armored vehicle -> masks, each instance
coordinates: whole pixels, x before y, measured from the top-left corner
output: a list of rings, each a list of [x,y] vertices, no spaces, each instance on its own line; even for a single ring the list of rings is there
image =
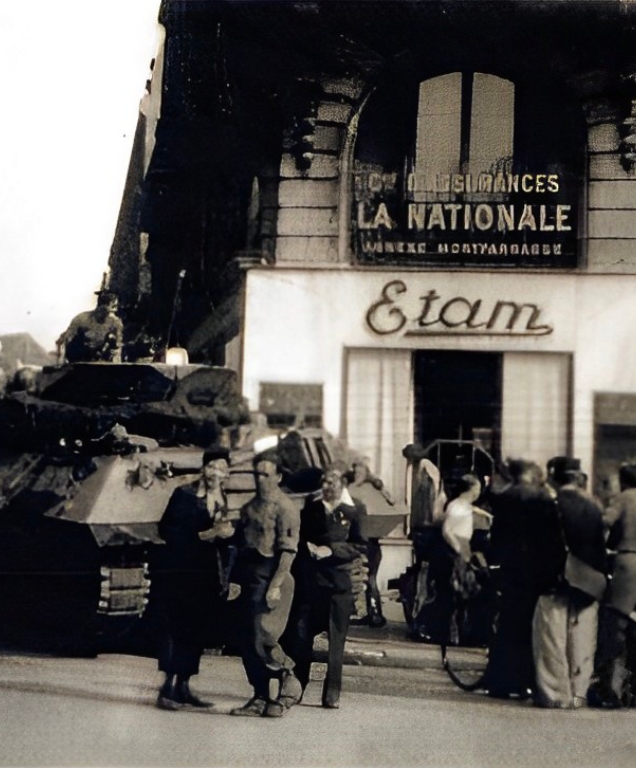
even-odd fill
[[[161,541],[156,528],[175,486],[198,478],[204,448],[221,440],[231,447],[230,478],[226,485],[230,512],[236,514],[255,492],[251,465],[255,440],[264,434],[249,426],[250,415],[239,391],[236,376],[231,369],[197,365],[78,363],[43,369],[0,398],[0,641],[1,645],[70,655],[90,655],[110,651],[154,655],[164,627],[155,588]],[[300,500],[319,486],[322,469],[349,457],[348,449],[320,429],[290,430],[279,442],[286,492]]]
[[[249,412],[239,392],[235,373],[229,369],[194,365],[79,363],[43,369],[24,386],[11,390],[0,400],[0,642],[33,650],[94,655],[101,650],[152,651],[152,641],[157,635],[157,619],[152,604],[152,551],[160,542],[156,526],[175,486],[197,476],[205,446],[230,436],[249,420]],[[249,489],[250,476],[237,476],[239,489],[233,504],[240,505]]]

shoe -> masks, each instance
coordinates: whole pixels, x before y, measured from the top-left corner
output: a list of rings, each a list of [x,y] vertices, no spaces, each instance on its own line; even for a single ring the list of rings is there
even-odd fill
[[[271,717],[275,718],[283,716],[285,712],[285,708],[284,704],[280,701],[276,700],[269,700],[266,704],[263,714],[264,717]]]
[[[176,711],[181,710],[185,707],[182,703],[163,695],[160,692],[156,701],[156,707],[160,709],[171,711]]]
[[[329,709],[339,709],[339,704],[340,692],[336,690],[330,690],[328,689],[323,691],[322,700],[322,707]]]
[[[202,700],[195,696],[191,694],[182,703],[182,709],[189,709],[202,710],[209,709],[214,707],[213,703]]]
[[[339,687],[327,684],[327,679],[324,680],[322,692],[322,707],[329,709],[338,709],[339,707],[340,692]]]
[[[252,698],[242,706],[230,710],[230,714],[236,716],[258,717],[263,716],[268,702],[264,699],[256,696]]]
[[[182,704],[182,708],[187,709],[208,709],[214,705],[210,702],[204,701],[192,693],[189,687],[188,681],[185,680],[177,684],[174,699]]]
[[[492,698],[526,700],[532,696],[532,690],[522,688],[516,689],[505,689],[496,687],[485,688],[487,696]]]
[[[302,699],[304,691],[300,682],[291,672],[284,678],[279,699],[287,709],[299,703]]]

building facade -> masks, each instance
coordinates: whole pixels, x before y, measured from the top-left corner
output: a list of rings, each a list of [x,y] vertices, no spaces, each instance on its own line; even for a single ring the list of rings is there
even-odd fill
[[[498,458],[525,457],[543,464],[553,455],[577,455],[600,493],[609,487],[618,462],[636,456],[636,4],[625,0],[414,0],[275,3],[165,0],[159,17],[166,34],[152,112],[152,153],[129,189],[120,228],[111,261],[113,287],[126,295],[130,323],[189,350],[190,358],[236,366],[252,410],[266,413],[272,424],[306,423],[325,427],[365,455],[398,498],[406,496],[404,444],[442,439],[476,440]]]

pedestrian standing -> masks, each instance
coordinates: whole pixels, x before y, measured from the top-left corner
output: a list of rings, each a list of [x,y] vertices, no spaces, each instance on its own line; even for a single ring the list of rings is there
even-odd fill
[[[204,650],[209,629],[222,609],[223,565],[216,540],[232,534],[233,530],[227,518],[227,506],[223,484],[229,473],[229,454],[226,448],[215,446],[204,452],[200,477],[196,483],[176,488],[159,523],[158,530],[166,545],[157,554],[158,581],[167,620],[167,632],[159,654],[159,669],[165,673],[165,680],[159,692],[156,705],[164,710],[201,709],[211,705],[190,692],[189,679],[199,672],[200,660]]]
[[[511,460],[507,466],[511,482],[500,491],[491,493],[489,500],[493,517],[490,546],[489,561],[499,565],[499,616],[496,636],[490,649],[486,678],[489,695],[504,698],[515,696],[523,698],[530,696],[535,683],[534,664],[532,650],[532,621],[538,598],[552,582],[554,574],[546,572],[545,563],[555,560],[550,550],[558,539],[558,521],[556,516],[554,495],[544,484],[541,469],[535,462],[524,460]]]
[[[360,519],[366,512],[361,504],[355,504],[344,487],[342,475],[332,469],[324,474],[320,496],[316,498],[308,497],[301,511],[299,552],[294,565],[296,588],[290,620],[283,641],[284,646],[296,663],[295,672],[304,692],[309,681],[314,638],[325,630],[328,635],[328,655],[327,670],[322,693],[322,706],[331,709],[339,708],[345,642],[351,616],[354,609],[354,591],[362,585],[361,564],[367,543],[360,530]]]
[[[300,698],[301,692],[293,674],[293,661],[285,655],[279,643],[288,619],[294,591],[294,582],[290,569],[297,551],[300,521],[297,505],[283,493],[279,486],[281,475],[276,451],[272,449],[255,456],[253,463],[256,486],[256,497],[242,508],[235,539],[239,550],[236,578],[241,587],[239,610],[241,656],[247,678],[253,689],[253,695],[243,706],[230,710],[233,716],[248,716],[281,717],[287,707]],[[270,694],[270,685],[273,679],[278,685],[276,696]]]
[[[615,552],[608,593],[600,615],[599,640],[596,658],[596,679],[588,693],[588,702],[593,706],[615,707],[626,706],[633,703],[636,687],[636,634],[634,627],[636,604],[636,464],[625,463],[619,469],[620,493],[610,502],[605,514],[605,521],[609,528],[607,547]]]
[[[585,489],[587,479],[576,459],[561,457],[553,462],[552,482],[557,494],[556,505],[560,526],[552,531],[557,538],[552,548],[553,561],[543,560],[545,570],[554,574],[553,584],[548,585],[538,600],[533,619],[533,650],[536,679],[534,702],[539,706],[551,708],[579,708],[586,705],[595,654],[598,624],[599,595],[594,595],[590,589],[597,580],[602,588],[605,581],[606,555],[602,508]],[[579,568],[583,578],[576,579],[566,567],[567,553],[585,565]],[[590,580],[586,576],[588,568],[601,578]]]

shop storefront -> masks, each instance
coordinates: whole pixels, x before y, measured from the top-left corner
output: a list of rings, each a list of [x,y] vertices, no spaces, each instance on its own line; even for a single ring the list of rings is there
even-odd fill
[[[527,457],[544,464],[552,455],[578,455],[586,468],[592,465],[594,445],[594,394],[616,390],[632,391],[636,385],[636,357],[630,328],[636,320],[633,281],[622,276],[555,275],[427,272],[385,273],[350,270],[275,269],[251,270],[247,282],[243,368],[244,394],[258,408],[261,381],[320,385],[323,392],[323,425],[372,458],[373,466],[399,496],[404,487],[403,447],[407,442],[449,438],[481,439],[498,457]],[[440,309],[428,314],[434,324],[423,327],[420,323],[422,305],[435,292]],[[466,319],[478,304],[475,319],[484,318],[475,329],[468,326]]]
[[[634,276],[611,275],[602,257],[613,249],[618,264],[631,227],[625,196],[633,183],[632,172],[619,168],[618,132],[612,125],[586,126],[584,113],[564,87],[527,74],[517,82],[491,74],[463,70],[420,80],[415,67],[397,83],[388,82],[338,113],[347,137],[336,143],[336,114],[327,97],[315,107],[315,142],[326,146],[328,130],[340,153],[313,154],[309,167],[300,170],[283,156],[280,175],[276,265],[247,271],[242,369],[245,394],[256,409],[264,380],[322,387],[324,426],[364,453],[400,499],[405,495],[403,445],[415,441],[425,444],[436,439],[478,440],[495,458],[524,457],[544,465],[552,455],[577,455],[590,472],[594,462],[595,392],[630,391],[636,382],[630,340]],[[611,158],[616,165],[610,172],[599,170]]]
[[[626,192],[632,173],[614,170],[606,180],[596,166],[609,158],[593,156],[600,140],[604,151],[619,145],[609,126],[588,126],[581,106],[563,84],[528,70],[515,77],[465,68],[460,70],[426,76],[417,65],[371,89],[338,115],[327,95],[316,107],[313,129],[319,147],[340,119],[347,133],[334,154],[314,154],[305,168],[282,161],[275,266],[251,269],[246,279],[242,370],[244,393],[257,410],[263,381],[321,387],[323,425],[364,455],[400,501],[409,504],[404,445],[444,439],[476,441],[498,461],[517,456],[544,464],[555,455],[577,455],[588,472],[594,471],[598,392],[631,392],[636,385],[636,368],[630,330],[636,317],[633,299],[636,277],[599,274],[602,255],[612,250],[611,238],[599,237],[618,222],[625,235],[632,227],[621,213],[601,209],[616,191]],[[608,487],[612,481],[597,461],[595,488]],[[385,566],[385,575],[407,554],[386,546],[393,563]]]

